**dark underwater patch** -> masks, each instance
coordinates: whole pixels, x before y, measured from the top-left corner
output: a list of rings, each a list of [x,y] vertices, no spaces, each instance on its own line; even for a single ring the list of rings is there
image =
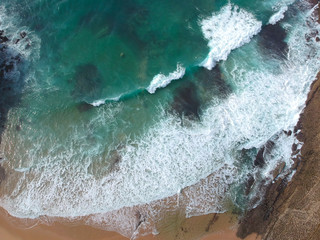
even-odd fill
[[[188,71],[181,81],[176,83],[181,85],[176,89],[174,93],[174,97],[173,101],[171,105],[171,110],[182,118],[182,117],[186,117],[191,120],[200,120],[201,116],[201,108],[206,106],[214,97],[219,98],[224,98],[228,96],[232,91],[231,86],[224,80],[223,75],[218,65],[211,70],[203,68],[198,68]]]
[[[195,84],[191,82],[188,82],[188,83],[181,87],[176,90],[176,92],[172,106],[173,111],[177,113],[180,117],[185,116],[191,119],[200,119],[200,100],[197,93]]]
[[[77,110],[78,108],[79,112],[86,112],[94,108],[94,106],[92,106],[92,105],[85,102],[82,102],[77,105]]]
[[[201,87],[212,95],[220,97],[225,97],[230,94],[232,90],[231,86],[227,83],[226,82],[220,69],[219,65],[217,65],[211,70],[209,70],[205,68],[201,68],[200,70],[196,72],[194,76],[197,82],[199,82]]]
[[[282,58],[285,57],[288,51],[288,46],[286,42],[285,41],[287,35],[285,30],[281,27],[280,23],[279,22],[274,25],[270,24],[269,24],[263,27],[262,31],[259,34],[259,43],[261,48],[264,53],[270,55],[280,57]]]
[[[73,78],[74,90],[72,94],[73,96],[81,101],[91,101],[100,96],[103,81],[98,69],[95,65],[94,65],[90,63],[88,64],[80,65],[76,67],[74,76]]]
[[[148,27],[149,11],[142,6],[137,6],[136,2],[131,0],[127,0],[124,5],[123,1],[115,1],[111,3],[107,6],[101,6],[101,9],[94,10],[89,12],[85,15],[80,18],[78,25],[81,28],[87,28],[95,35],[99,38],[107,37],[113,32],[119,36],[129,44],[133,44],[140,49],[145,47],[149,41],[146,37],[145,31]]]

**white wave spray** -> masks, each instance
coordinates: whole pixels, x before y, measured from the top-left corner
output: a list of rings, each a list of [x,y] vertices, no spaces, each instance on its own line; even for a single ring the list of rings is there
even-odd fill
[[[287,25],[290,31],[288,61],[277,63],[277,69],[271,71],[262,66],[259,70],[246,71],[239,65],[226,72],[227,77],[237,90],[226,99],[214,99],[208,108],[204,109],[201,122],[190,122],[182,127],[179,118],[159,111],[164,117],[137,140],[129,140],[117,153],[121,160],[115,164],[113,171],[97,176],[89,171],[92,159],[89,157],[100,153],[96,149],[84,152],[80,159],[74,159],[77,150],[88,147],[89,141],[86,137],[79,139],[70,138],[74,148],[66,146],[56,146],[55,139],[40,139],[54,142],[44,157],[37,144],[32,151],[23,154],[29,159],[41,156],[41,162],[35,162],[24,172],[13,172],[6,180],[6,185],[0,185],[0,204],[14,216],[28,218],[35,218],[43,215],[64,217],[68,218],[90,215],[88,222],[101,228],[114,229],[130,237],[134,233],[137,221],[136,213],[137,209],[147,220],[143,228],[148,229],[159,215],[159,209],[166,210],[169,206],[184,207],[187,217],[205,213],[225,211],[223,202],[230,184],[240,182],[247,173],[245,169],[238,168],[237,152],[243,149],[259,148],[275,135],[279,135],[274,152],[274,157],[268,160],[262,174],[271,181],[271,171],[278,162],[283,161],[289,166],[291,164],[290,149],[294,139],[280,133],[284,130],[292,129],[296,123],[303,106],[310,85],[319,70],[319,47],[313,38],[308,44],[302,36],[309,33],[309,28],[305,23],[305,17],[293,25]],[[223,16],[216,15],[214,22],[226,15],[229,20],[227,26],[233,22],[241,22],[245,19],[252,22],[250,29],[250,37],[241,37],[241,43],[248,41],[261,26],[251,15],[228,5],[219,13]],[[2,149],[13,150],[12,142],[7,139],[5,134]],[[228,47],[221,56],[226,57],[233,47]],[[221,68],[228,69],[228,63],[224,63]],[[246,25],[234,25],[248,30]],[[7,161],[8,168],[15,168]],[[241,46],[234,42],[229,46]],[[110,152],[105,158],[113,157]]]
[[[150,84],[147,88],[147,91],[152,94],[155,93],[156,89],[161,88],[163,88],[170,84],[171,81],[176,80],[177,80],[183,77],[185,73],[185,69],[181,64],[177,64],[177,69],[173,72],[166,76],[166,75],[160,73],[153,78]]]
[[[222,60],[226,60],[231,51],[249,42],[251,38],[259,32],[260,32],[262,24],[260,21],[256,20],[254,16],[250,13],[242,9],[237,6],[233,6],[232,4],[228,4],[227,6],[223,7],[219,13],[214,13],[210,18],[204,19],[200,22],[201,27],[204,37],[208,40],[208,44],[210,51],[207,57],[200,65],[205,67],[210,70],[215,66],[216,62]]]

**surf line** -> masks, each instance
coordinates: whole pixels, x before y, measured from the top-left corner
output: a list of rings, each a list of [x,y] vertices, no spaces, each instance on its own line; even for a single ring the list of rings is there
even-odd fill
[[[115,97],[111,97],[102,99],[96,100],[92,102],[87,103],[95,107],[98,107],[104,104],[115,102],[123,101],[137,96],[141,94],[142,93],[146,92],[146,89],[144,88],[139,88],[132,91],[126,92]]]
[[[104,104],[112,102],[117,102],[126,100],[144,93],[154,94],[158,88],[164,88],[170,84],[173,80],[177,80],[183,78],[186,72],[186,68],[184,68],[181,64],[177,63],[177,69],[173,72],[172,72],[167,75],[160,73],[154,76],[151,82],[148,87],[144,88],[139,88],[119,95],[119,96],[107,98],[96,100],[88,104],[93,105],[91,106],[97,107]]]

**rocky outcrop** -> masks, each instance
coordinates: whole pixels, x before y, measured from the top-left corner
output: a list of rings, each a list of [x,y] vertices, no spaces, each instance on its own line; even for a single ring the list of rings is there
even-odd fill
[[[252,233],[259,233],[266,240],[299,240],[320,239],[320,147],[320,73],[313,84],[309,93],[305,108],[295,129],[295,135],[304,142],[301,152],[301,159],[296,159],[296,173],[290,183],[285,179],[279,179],[268,187],[265,198],[261,205],[250,211],[241,219],[239,229],[237,235],[242,238]]]
[[[16,104],[19,99],[19,95],[24,81],[17,81],[15,72],[19,71],[18,67],[22,61],[20,54],[10,48],[10,44],[13,40],[8,38],[3,30],[0,30],[0,144],[1,142],[1,136],[4,129],[7,116],[8,110]],[[20,34],[21,38],[25,38],[27,33],[23,32]],[[16,44],[20,41],[16,40],[14,41],[19,41]]]
[[[320,72],[312,85],[306,101],[306,106],[295,128],[293,133],[298,140],[304,143],[298,155],[299,150],[295,144],[291,147],[293,155],[297,155],[292,170],[296,172],[291,181],[286,180],[289,178],[279,178],[268,186],[263,202],[256,208],[249,211],[242,217],[237,234],[241,239],[252,233],[258,233],[265,240],[303,240],[320,239],[320,147]],[[319,11],[316,7],[314,14],[319,18]],[[311,0],[312,5],[318,4],[318,1]]]
[[[5,31],[0,29],[0,142],[1,144],[2,134],[5,129],[7,118],[8,111],[13,107],[20,101],[21,93],[24,83],[23,74],[20,74],[20,68],[24,61],[24,60],[20,53],[16,51],[12,48],[12,45],[17,45],[27,38],[27,33],[23,31],[18,38],[14,39],[7,36]],[[6,176],[5,169],[1,166],[2,158],[0,155],[0,185]],[[17,126],[17,131],[20,131],[20,126]]]

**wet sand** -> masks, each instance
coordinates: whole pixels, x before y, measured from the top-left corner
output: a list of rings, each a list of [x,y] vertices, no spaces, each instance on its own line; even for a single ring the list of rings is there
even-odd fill
[[[105,231],[88,226],[81,222],[71,223],[54,222],[50,225],[39,224],[35,226],[28,228],[25,227],[23,221],[12,217],[4,210],[0,208],[0,240],[126,240],[129,239],[115,232]],[[228,213],[224,214],[212,214],[186,219],[180,219],[176,222],[168,222],[163,224],[159,230],[159,235],[149,235],[138,239],[143,240],[197,240],[236,240],[241,239],[236,236],[238,228],[238,217]],[[256,234],[251,234],[244,239],[247,240],[261,240],[261,236],[257,236]]]
[[[3,240],[82,240],[127,240],[128,238],[122,236],[118,233],[100,230],[80,223],[82,222],[72,223],[62,223],[56,222],[51,224],[50,226],[41,224],[28,228],[25,227],[25,222],[10,216],[5,210],[1,209],[0,214],[0,239]],[[138,239],[142,240],[172,240],[170,239],[193,240],[197,239],[206,240],[236,240],[241,238],[236,237],[237,223],[237,217],[230,214],[209,214],[203,216],[188,218],[190,219],[182,219],[181,224],[172,224],[168,223],[163,225],[158,235],[149,235]],[[245,239],[248,240],[261,239],[256,237],[256,235],[250,235]]]

